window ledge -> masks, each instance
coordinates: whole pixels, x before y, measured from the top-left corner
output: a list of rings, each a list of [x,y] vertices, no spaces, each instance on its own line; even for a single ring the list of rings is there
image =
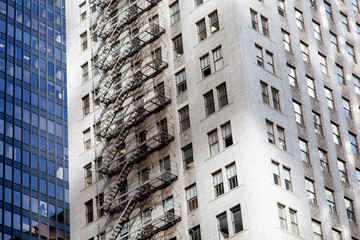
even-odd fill
[[[215,115],[222,110],[231,107],[229,106],[233,104],[233,102],[228,102],[228,104],[220,109],[219,109],[211,114],[207,116],[204,117],[206,118],[201,119],[200,122],[206,121],[208,119]]]

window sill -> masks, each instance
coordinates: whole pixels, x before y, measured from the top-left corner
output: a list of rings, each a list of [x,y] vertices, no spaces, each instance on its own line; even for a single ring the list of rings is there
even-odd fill
[[[288,230],[283,229],[279,227],[276,228],[278,229],[293,236],[294,237],[298,238],[299,239],[304,239],[298,235],[296,235],[292,233]]]
[[[211,159],[216,157],[220,154],[229,149],[230,149],[236,145],[237,145],[237,143],[233,143],[232,145],[219,151],[218,153],[212,156],[209,156],[206,160],[205,158],[205,162]],[[221,197],[223,195],[222,193]],[[220,197],[219,195],[218,197]]]

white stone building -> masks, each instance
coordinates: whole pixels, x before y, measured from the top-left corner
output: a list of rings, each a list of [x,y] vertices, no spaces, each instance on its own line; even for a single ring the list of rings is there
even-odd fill
[[[359,239],[360,203],[360,161],[357,138],[359,126],[360,75],[358,50],[360,46],[360,18],[357,0],[302,1],[266,0],[162,0],[117,0],[95,1],[72,0],[67,2],[67,27],[68,65],[71,239],[227,239]]]

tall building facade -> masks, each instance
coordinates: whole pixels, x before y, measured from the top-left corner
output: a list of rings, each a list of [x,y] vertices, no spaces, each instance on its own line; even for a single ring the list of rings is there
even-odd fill
[[[69,90],[71,203],[71,233],[73,239],[263,239],[360,239],[359,225],[360,217],[360,160],[358,144],[359,126],[360,74],[359,66],[360,28],[359,4],[357,0],[316,0],[290,1],[250,0],[246,1],[222,0],[138,0],[120,1],[116,0],[68,1]]]
[[[12,0],[8,1],[0,0],[0,7],[0,178],[0,239],[70,239],[69,214],[69,187],[67,137],[67,99],[66,76],[65,13],[65,2],[58,0]]]

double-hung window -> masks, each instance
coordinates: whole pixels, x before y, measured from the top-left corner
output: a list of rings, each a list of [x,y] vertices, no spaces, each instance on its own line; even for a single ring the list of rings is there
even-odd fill
[[[231,209],[232,217],[233,229],[235,235],[237,233],[243,231],[243,225],[241,209],[240,205],[237,206]]]
[[[308,147],[308,143],[305,141],[301,139],[299,139],[299,145],[301,156],[301,160],[305,162],[308,162],[309,164],[310,160]]]
[[[340,135],[339,126],[336,124],[331,122],[331,128],[332,132],[333,140],[335,144],[341,145],[341,139]]]
[[[314,125],[315,132],[318,134],[322,135],[323,133],[321,120],[321,116],[317,113],[316,112],[312,112],[313,121]]]
[[[274,134],[273,123],[267,120],[266,120],[267,136],[268,142],[275,145],[275,139]]]
[[[351,146],[352,152],[357,155],[359,154],[358,146],[357,142],[356,135],[352,134],[354,133],[349,132],[349,138]]]
[[[181,34],[179,35],[172,40],[173,42],[173,47],[174,59],[175,59],[181,56],[184,52],[183,47],[182,36]]]
[[[300,42],[301,51],[302,55],[302,58],[304,62],[310,62],[309,49],[307,44],[303,42]]]
[[[224,64],[222,52],[222,48],[220,47],[212,51],[213,52],[213,56],[215,71],[217,71],[221,69],[222,67],[223,69]]]
[[[185,70],[182,70],[176,74],[175,75],[176,82],[177,88],[177,93],[179,94],[185,91],[186,91],[187,87],[186,78],[186,74]]]
[[[295,8],[295,13],[296,23],[299,29],[303,29],[305,28],[304,25],[303,13],[300,11],[296,9]]]
[[[284,49],[290,52],[292,51],[291,47],[291,43],[290,34],[287,32],[283,30],[282,31],[282,38],[284,46]]]
[[[353,205],[353,201],[347,198],[344,198],[346,210],[347,216],[349,221],[354,222],[356,222],[354,211]]]
[[[170,16],[171,24],[173,24],[179,21],[180,19],[180,13],[179,2],[177,1],[171,5],[170,8]]]
[[[179,110],[180,129],[180,132],[182,132],[189,128],[190,128],[190,121],[189,110],[188,106],[186,106]]]
[[[355,92],[360,95],[360,78],[354,75],[351,77],[353,77],[353,81],[355,89]]]
[[[223,213],[217,216],[218,226],[219,235],[220,239],[221,240],[225,239],[229,237],[229,229],[228,225],[226,212]]]
[[[220,151],[219,146],[218,136],[217,129],[214,130],[209,133],[208,134],[209,143],[210,151],[210,155],[213,156],[215,155]]]
[[[223,194],[224,194],[224,187],[222,173],[220,170],[219,172],[218,172],[214,174],[213,175],[213,179],[214,189],[215,197],[217,197]]]
[[[334,109],[335,105],[334,107],[334,100],[332,90],[326,87],[324,88],[325,90],[325,95],[327,102],[328,107],[332,109]]]
[[[238,182],[236,168],[235,162],[234,164],[232,164],[226,168],[228,182],[229,190],[230,190],[238,186]]]
[[[202,77],[204,78],[208,77],[211,73],[210,63],[209,59],[209,55],[208,54],[200,58],[201,69],[202,73]]]
[[[319,40],[317,41],[322,41],[321,30],[320,24],[314,21],[313,22],[313,26],[315,39]]]
[[[232,133],[231,128],[230,122],[227,123],[221,126],[222,135],[223,139],[223,144],[224,148],[226,148],[232,145],[233,143]]]
[[[220,109],[227,105],[228,104],[227,91],[226,87],[226,83],[223,83],[217,87],[218,101],[219,109]]]
[[[315,83],[315,80],[307,76],[306,75],[307,86],[308,88],[308,92],[309,96],[315,99],[317,98]]]
[[[347,171],[345,162],[338,159],[338,164],[340,179],[342,182],[346,182],[347,184],[348,180]]]
[[[210,30],[212,34],[216,32],[220,29],[219,24],[218,15],[217,11],[216,11],[212,13],[208,16],[209,18],[210,26]]]
[[[333,191],[329,190],[330,189],[325,189],[326,196],[328,208],[330,212],[335,214],[337,213],[336,208],[334,195]]]
[[[352,117],[350,105],[350,101],[344,98],[342,98],[343,105],[345,117],[349,119],[352,119]]]
[[[213,92],[211,89],[211,91],[205,94],[204,93],[204,98],[205,108],[206,116],[208,116],[215,112],[215,106],[214,101]]]
[[[338,81],[339,83],[345,85],[344,71],[342,66],[341,66],[337,64],[336,65],[336,69]]]
[[[294,109],[295,117],[296,122],[300,124],[303,124],[303,116],[301,104],[295,101],[293,101],[293,105]]]
[[[207,38],[207,34],[206,29],[205,19],[204,19],[200,20],[200,21],[196,23],[197,27],[198,35],[198,41],[200,42],[206,39]]]
[[[317,204],[315,192],[314,182],[312,180],[306,179],[305,179],[307,194],[308,201],[314,204]]]
[[[268,104],[266,105],[270,105],[269,97],[268,88],[268,84],[264,83],[265,82],[260,81],[261,91],[262,95],[262,99],[263,103]]]
[[[322,171],[326,173],[329,173],[328,159],[327,154],[324,150],[318,149],[319,157]]]
[[[196,185],[192,185],[186,189],[186,198],[187,202],[188,212],[192,211],[198,208],[197,192]]]

